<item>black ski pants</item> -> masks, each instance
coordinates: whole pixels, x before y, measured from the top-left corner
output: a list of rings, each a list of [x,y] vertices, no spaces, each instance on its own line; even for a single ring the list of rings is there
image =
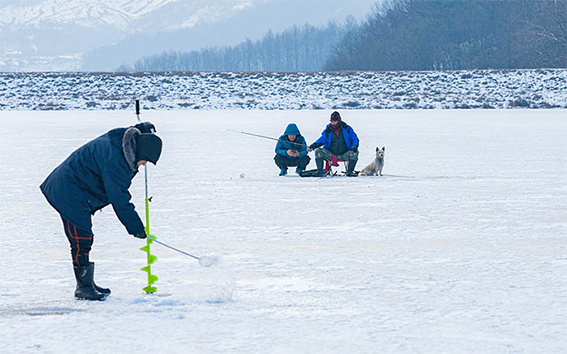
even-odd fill
[[[62,217],[65,233],[70,244],[72,260],[74,266],[89,266],[89,253],[92,247],[93,243],[93,234],[85,230],[80,229],[70,222]]]
[[[274,158],[276,165],[281,169],[286,169],[286,171],[289,166],[297,166],[302,169],[305,170],[306,166],[308,165],[310,161],[310,156],[306,155],[302,157],[288,157],[278,154],[274,157]]]

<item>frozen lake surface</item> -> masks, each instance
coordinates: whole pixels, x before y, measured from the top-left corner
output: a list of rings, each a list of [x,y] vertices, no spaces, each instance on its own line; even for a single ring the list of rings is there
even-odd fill
[[[94,216],[95,243],[90,259],[96,262],[96,281],[114,291],[106,302],[75,301],[73,295],[75,283],[67,243],[58,214],[46,203],[38,187],[48,173],[81,144],[113,128],[136,123],[133,111],[1,112],[0,167],[0,280],[0,353],[116,352],[191,353],[511,353],[565,353],[567,338],[567,110],[480,110],[342,111],[343,119],[355,129],[361,140],[359,169],[372,160],[376,146],[386,146],[385,177],[323,178],[278,177],[273,159],[275,142],[227,131],[231,129],[278,137],[289,122],[296,122],[309,144],[317,138],[328,121],[330,111],[144,111],[141,118],[154,122],[165,145],[159,165],[149,167],[152,233],[173,246],[198,255],[219,255],[221,264],[204,269],[195,260],[154,244],[151,252],[159,257],[152,270],[159,278],[156,295],[143,294],[145,254],[137,249],[146,243],[128,235],[109,206]],[[139,213],[144,213],[144,172],[134,179],[131,192]]]

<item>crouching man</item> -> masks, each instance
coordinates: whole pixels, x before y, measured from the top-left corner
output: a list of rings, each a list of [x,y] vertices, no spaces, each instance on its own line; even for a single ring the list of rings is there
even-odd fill
[[[296,124],[292,123],[287,126],[287,127],[284,133],[277,142],[275,150],[276,154],[274,158],[276,165],[280,168],[280,172],[279,176],[285,176],[287,173],[288,166],[297,166],[296,173],[299,174],[304,171],[306,167],[310,162],[310,158],[307,154],[307,145]]]
[[[94,263],[89,261],[89,253],[93,244],[93,237],[91,217],[95,212],[110,204],[128,233],[138,238],[146,238],[144,226],[131,201],[131,196],[128,190],[140,166],[144,165],[149,161],[156,165],[162,151],[162,140],[156,135],[150,133],[156,129],[151,123],[141,123],[132,127],[114,129],[78,148],[47,177],[40,187],[44,195],[53,208],[60,214],[66,236],[70,244],[71,254],[77,284],[74,296],[79,299],[102,300],[111,293],[110,289],[99,287],[94,282]]]

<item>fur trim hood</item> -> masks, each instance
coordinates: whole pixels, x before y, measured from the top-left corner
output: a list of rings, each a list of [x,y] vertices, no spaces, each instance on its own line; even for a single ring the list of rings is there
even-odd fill
[[[137,151],[137,139],[141,132],[140,130],[135,127],[129,127],[125,132],[122,139],[122,147],[124,156],[128,165],[133,172],[137,172],[136,149]]]

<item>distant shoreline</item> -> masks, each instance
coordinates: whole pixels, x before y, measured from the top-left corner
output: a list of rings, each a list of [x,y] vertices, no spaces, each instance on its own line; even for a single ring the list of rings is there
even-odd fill
[[[315,110],[320,109],[496,109],[529,108],[534,109],[567,108],[567,69],[520,69],[512,70],[405,71],[376,72],[371,71],[315,72],[64,72],[0,73],[0,111],[15,110],[121,110],[131,108],[135,99],[140,99],[145,110],[203,109]]]

